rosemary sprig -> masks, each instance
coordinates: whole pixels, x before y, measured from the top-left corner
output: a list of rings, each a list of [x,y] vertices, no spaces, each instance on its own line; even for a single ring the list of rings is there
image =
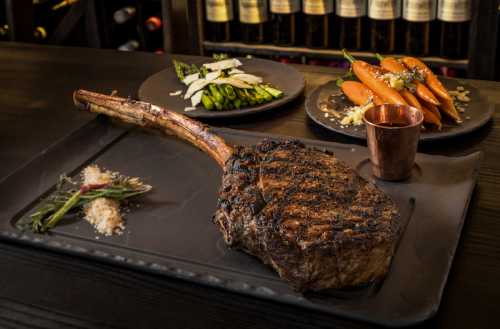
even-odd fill
[[[52,214],[44,224],[43,224],[41,228],[42,232],[44,232],[52,228],[62,219],[65,214],[77,204],[80,198],[82,193],[80,189],[79,191],[75,192],[64,204],[64,205]]]
[[[43,201],[39,208],[25,219],[19,222],[18,227],[21,229],[29,229],[36,233],[42,233],[46,232],[54,227],[63,219],[64,215],[73,210],[79,208],[96,199],[101,197],[114,199],[119,201],[133,197],[150,191],[152,187],[143,183],[137,178],[133,178],[113,173],[112,176],[112,183],[104,186],[78,186],[78,183],[64,175],[60,177],[55,191],[50,197]]]

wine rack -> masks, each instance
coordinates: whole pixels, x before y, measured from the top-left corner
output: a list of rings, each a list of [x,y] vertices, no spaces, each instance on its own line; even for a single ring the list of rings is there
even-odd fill
[[[81,46],[100,48],[112,48],[122,50],[135,50],[163,52],[164,46],[163,19],[162,0],[115,0],[111,1],[95,0],[0,0],[0,40],[18,41],[60,45]]]
[[[241,42],[216,42],[205,40],[205,13],[204,0],[115,0],[111,1],[97,0],[70,0],[64,14],[44,32],[36,33],[41,24],[39,20],[40,14],[36,12],[34,2],[40,3],[47,2],[62,3],[64,0],[0,0],[0,40],[44,43],[48,44],[69,45],[148,51],[164,51],[168,53],[177,53],[199,55],[209,55],[214,52],[225,52],[237,55],[251,55],[302,63],[321,63],[342,66],[342,53],[337,49],[314,49],[301,46],[279,46],[268,43],[254,44],[249,45]],[[467,77],[483,79],[500,79],[500,13],[499,8],[500,0],[473,0],[472,19],[470,23],[469,46],[468,59],[452,60],[435,56],[422,57],[426,62],[437,71],[441,68],[466,72]],[[122,33],[117,33],[116,23],[113,22],[113,13],[127,6],[135,7],[137,24],[131,36],[124,38]],[[371,62],[376,60],[373,53],[366,51],[352,51],[356,57]],[[154,16],[162,22],[153,22],[154,39],[145,24],[149,16]]]
[[[185,22],[178,22],[175,28],[189,30],[190,35],[189,42],[182,42],[173,46],[171,51],[205,55],[215,52],[227,52],[232,54],[261,56],[271,58],[277,58],[290,57],[302,63],[310,63],[312,59],[324,60],[325,64],[329,61],[341,61],[343,58],[340,49],[314,49],[301,46],[295,47],[286,47],[269,44],[246,44],[239,42],[213,42],[204,39],[204,0],[186,1],[174,0],[168,1],[164,0],[164,3],[169,3],[177,8],[177,13],[170,13],[174,15],[181,15],[186,18]],[[499,0],[473,0],[472,19],[470,23],[469,52],[467,59],[455,60],[433,56],[423,57],[424,61],[437,70],[440,68],[465,71],[467,77],[493,80],[500,64],[498,53],[498,32],[499,18],[498,12]],[[361,59],[372,62],[376,61],[375,55],[367,51],[353,51],[353,55]],[[176,29],[172,29],[166,39],[176,39]]]

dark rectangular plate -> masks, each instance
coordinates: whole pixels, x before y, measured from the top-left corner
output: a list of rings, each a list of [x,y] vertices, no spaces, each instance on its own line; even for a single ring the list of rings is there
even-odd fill
[[[303,295],[295,292],[269,268],[256,259],[242,252],[227,249],[211,218],[215,210],[221,170],[214,161],[197,149],[180,140],[139,130],[127,132],[102,120],[96,120],[61,143],[49,149],[41,156],[0,183],[0,194],[4,200],[0,213],[0,237],[58,251],[110,262],[133,268],[179,278],[207,285],[355,319],[393,327],[415,324],[429,318],[437,311],[461,231],[471,195],[475,185],[481,154],[476,153],[463,157],[452,158],[419,154],[412,178],[403,183],[374,182],[392,197],[401,209],[405,227],[388,275],[383,282],[349,291],[333,291]],[[95,162],[104,167],[127,175],[141,177],[144,181],[153,185],[154,190],[142,198],[141,206],[126,214],[126,229],[123,235],[110,237],[98,236],[87,222],[74,216],[69,218],[48,235],[38,235],[19,231],[15,225],[18,220],[33,211],[42,196],[50,194],[61,172],[76,174],[89,162]],[[330,150],[372,182],[367,150],[363,147],[309,140],[303,140],[309,145]],[[268,136],[260,134],[224,129],[214,129],[228,141],[235,144],[253,144]]]

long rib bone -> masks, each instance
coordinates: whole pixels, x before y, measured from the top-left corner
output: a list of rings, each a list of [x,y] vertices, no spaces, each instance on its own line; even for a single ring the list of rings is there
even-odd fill
[[[167,110],[158,106],[144,102],[96,93],[84,90],[76,90],[73,95],[74,103],[79,107],[94,112],[104,114],[111,117],[120,119],[125,122],[135,124],[140,126],[157,128],[167,133],[172,133],[182,139],[186,140],[210,155],[222,167],[231,155],[233,150],[222,138],[211,132],[208,127],[181,114]]]

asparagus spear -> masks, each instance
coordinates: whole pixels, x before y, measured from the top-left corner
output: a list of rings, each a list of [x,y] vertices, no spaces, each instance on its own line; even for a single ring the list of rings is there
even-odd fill
[[[203,105],[205,109],[209,110],[213,110],[213,109],[215,105],[207,94],[207,91],[204,91],[203,95],[201,100]]]
[[[262,88],[257,85],[255,87],[254,85],[254,90],[268,102],[272,101],[273,97],[273,96]]]
[[[209,84],[208,86],[211,93],[215,100],[219,103],[223,104],[224,102],[224,97],[219,91],[216,85],[214,84]]]
[[[237,99],[236,98],[237,96],[234,90],[233,86],[229,85],[223,85],[222,87],[225,92],[226,96],[231,100]]]
[[[264,90],[270,94],[275,98],[279,98],[283,96],[283,92],[282,91],[272,87],[268,85],[261,85],[261,86]]]
[[[236,97],[233,101],[234,106],[237,110],[238,109],[242,106],[242,103],[241,99],[237,98]]]

